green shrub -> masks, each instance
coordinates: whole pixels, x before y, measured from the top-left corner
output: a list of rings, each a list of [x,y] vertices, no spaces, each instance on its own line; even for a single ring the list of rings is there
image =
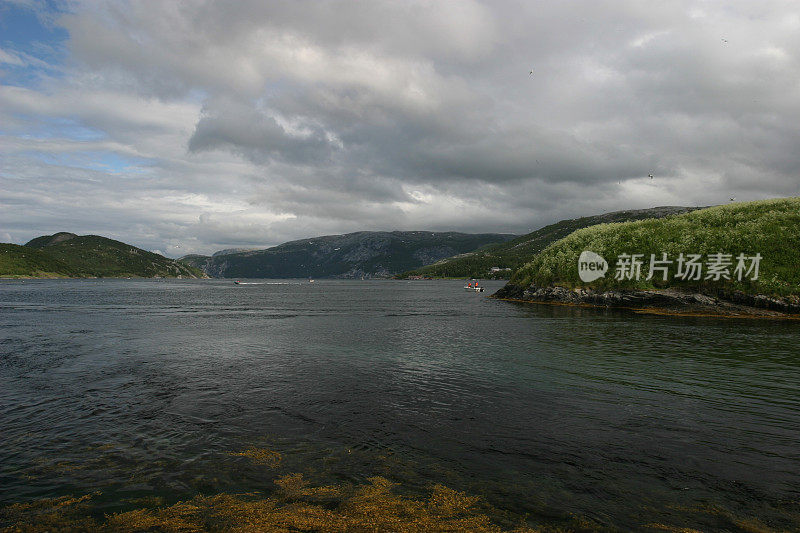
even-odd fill
[[[578,230],[547,247],[513,275],[510,283],[522,286],[533,284],[540,286],[559,285],[569,287],[588,287],[598,289],[625,288],[636,289],[674,287],[695,290],[725,288],[776,295],[800,294],[800,197],[719,206],[664,218],[622,223],[602,224]],[[703,254],[704,279],[707,255],[719,252],[733,255],[732,274],[739,254],[750,256],[761,253],[759,278],[756,282],[746,278],[716,281],[703,279],[698,281],[675,279],[678,254]],[[577,259],[585,249],[603,256],[610,265],[606,276],[591,283],[583,283],[578,276]],[[641,280],[615,280],[615,266],[620,254],[644,254]],[[669,269],[667,283],[660,279],[646,280],[651,253],[660,259],[663,252],[674,262]]]

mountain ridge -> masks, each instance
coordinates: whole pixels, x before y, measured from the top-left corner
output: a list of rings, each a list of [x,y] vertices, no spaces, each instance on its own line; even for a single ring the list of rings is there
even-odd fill
[[[492,233],[472,234],[455,232],[407,231],[387,231],[383,232],[361,231],[346,234],[320,236],[290,241],[270,248],[223,254],[183,256],[180,260],[201,270],[211,277],[243,277],[266,278],[328,277],[349,279],[368,278],[389,278],[403,271],[456,254],[477,249],[483,246],[512,239],[517,235]]]

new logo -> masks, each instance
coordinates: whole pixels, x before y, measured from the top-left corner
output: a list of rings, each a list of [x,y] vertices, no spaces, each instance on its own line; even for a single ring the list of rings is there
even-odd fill
[[[591,251],[583,251],[578,260],[578,273],[581,280],[586,283],[594,281],[604,276],[608,270],[608,262],[601,256]]]

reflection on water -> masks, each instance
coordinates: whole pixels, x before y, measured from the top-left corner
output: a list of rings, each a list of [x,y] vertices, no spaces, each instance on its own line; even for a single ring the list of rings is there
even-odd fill
[[[0,283],[0,433],[0,506],[68,496],[93,496],[68,508],[86,506],[83,517],[169,507],[197,496],[259,492],[261,500],[281,497],[275,481],[299,472],[312,487],[345,486],[365,491],[374,475],[399,484],[390,492],[414,502],[428,501],[437,484],[480,498],[476,512],[509,529],[518,525],[625,529],[662,526],[739,530],[759,527],[788,530],[800,528],[800,454],[796,444],[800,435],[799,356],[800,325],[782,322],[660,317],[552,306],[534,306],[495,301],[461,290],[462,282],[318,282],[238,286],[222,281],[53,280]]]

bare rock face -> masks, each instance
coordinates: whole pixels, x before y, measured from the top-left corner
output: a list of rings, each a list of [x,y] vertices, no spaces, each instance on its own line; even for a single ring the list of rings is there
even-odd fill
[[[223,260],[218,262],[212,261],[209,257],[205,262],[200,268],[204,272],[211,277],[221,277],[228,267],[228,262]]]
[[[456,250],[449,246],[441,245],[443,246],[437,246],[422,248],[413,253],[413,257],[421,263],[425,265],[434,263],[442,259],[456,255]]]

